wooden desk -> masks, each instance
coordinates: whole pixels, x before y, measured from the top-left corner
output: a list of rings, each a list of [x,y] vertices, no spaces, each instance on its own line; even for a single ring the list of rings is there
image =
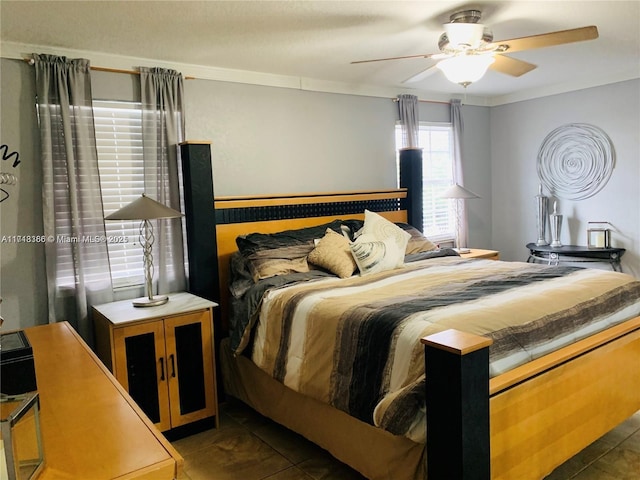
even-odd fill
[[[45,457],[45,467],[39,479],[46,480],[90,479],[95,480],[119,479],[170,480],[176,478],[184,460],[147,418],[97,357],[67,322],[27,328],[25,332],[32,346],[41,408],[41,428]]]

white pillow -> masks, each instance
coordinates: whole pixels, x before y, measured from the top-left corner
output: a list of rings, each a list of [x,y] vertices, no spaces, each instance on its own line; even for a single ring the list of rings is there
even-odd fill
[[[398,258],[395,266],[399,267],[404,264],[404,257],[409,239],[411,238],[411,234],[375,212],[365,210],[365,217],[364,224],[361,230],[361,235],[369,235],[380,241],[391,239],[396,245],[401,254]]]
[[[404,249],[400,249],[391,237],[380,240],[369,234],[362,234],[353,242],[350,245],[351,252],[359,269],[361,275],[371,274],[393,269],[398,267],[398,262],[403,263],[404,255]]]

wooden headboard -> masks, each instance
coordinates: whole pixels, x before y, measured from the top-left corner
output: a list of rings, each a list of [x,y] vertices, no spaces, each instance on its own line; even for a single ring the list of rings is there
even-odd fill
[[[337,219],[363,219],[365,209],[376,212],[393,222],[407,222],[407,189],[402,189],[321,193],[310,193],[277,195],[215,197],[215,207],[218,267],[220,288],[221,326],[224,333],[228,332],[229,294],[229,261],[232,254],[237,251],[236,238],[240,235],[256,232],[269,233],[318,225]]]

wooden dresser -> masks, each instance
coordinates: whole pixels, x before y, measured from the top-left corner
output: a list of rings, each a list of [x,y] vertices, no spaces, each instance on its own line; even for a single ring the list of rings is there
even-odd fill
[[[171,480],[176,478],[184,460],[148,419],[113,376],[68,323],[63,322],[24,329],[33,349],[38,389],[41,406],[41,428],[45,457],[45,467],[39,480],[86,479],[98,480],[117,479]]]

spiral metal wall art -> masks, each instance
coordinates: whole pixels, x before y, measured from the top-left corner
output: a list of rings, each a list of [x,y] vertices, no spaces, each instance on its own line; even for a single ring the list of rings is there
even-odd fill
[[[537,170],[540,180],[552,194],[560,198],[575,200],[581,200],[593,196],[605,186],[611,176],[615,162],[615,156],[613,146],[610,139],[603,130],[592,125],[586,124],[568,124],[557,128],[547,135],[540,148],[537,160]]]

